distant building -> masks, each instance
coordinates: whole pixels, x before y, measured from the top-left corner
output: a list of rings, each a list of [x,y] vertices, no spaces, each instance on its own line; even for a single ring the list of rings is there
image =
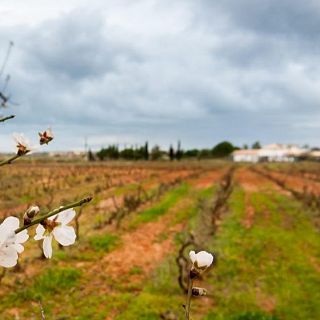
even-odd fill
[[[233,161],[238,162],[251,162],[255,163],[259,161],[259,159],[258,150],[254,149],[248,149],[250,150],[244,149],[242,150],[237,150],[232,153],[232,157]]]
[[[236,162],[250,162],[254,163],[261,162],[291,162],[295,161],[308,154],[309,150],[299,148],[299,147],[294,145],[272,144],[264,146],[260,149],[237,150],[232,153],[232,160]]]
[[[314,151],[310,151],[307,156],[307,157],[309,160],[320,161],[320,150],[312,150]]]

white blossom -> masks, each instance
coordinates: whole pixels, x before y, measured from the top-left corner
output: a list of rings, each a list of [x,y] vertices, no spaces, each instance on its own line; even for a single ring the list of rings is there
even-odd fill
[[[24,250],[23,244],[29,238],[27,230],[24,230],[17,234],[15,234],[15,230],[19,228],[19,219],[15,217],[7,217],[0,226],[0,265],[7,268],[12,267],[16,265],[18,260],[18,253],[22,253]]]
[[[196,251],[190,251],[189,256],[192,262],[193,266],[197,269],[199,269],[204,270],[211,266],[212,263],[214,258],[213,259],[213,255],[205,251],[201,251],[197,253],[194,252]]]
[[[36,229],[36,234],[34,238],[36,240],[43,240],[43,248],[44,254],[46,258],[52,258],[52,238],[54,237],[57,242],[64,246],[68,246],[74,244],[76,237],[75,231],[73,227],[66,225],[75,217],[76,213],[74,209],[68,209],[57,214],[49,218],[45,221],[44,226],[41,224],[38,225]]]

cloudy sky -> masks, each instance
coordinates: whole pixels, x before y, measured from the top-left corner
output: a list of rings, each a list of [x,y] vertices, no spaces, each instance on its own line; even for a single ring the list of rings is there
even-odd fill
[[[0,0],[0,63],[4,59],[9,41],[16,43],[1,80],[2,87],[6,73],[10,73],[11,79],[7,92],[20,105],[0,110],[1,115],[15,113],[17,118],[0,125],[0,152],[12,148],[11,132],[22,132],[34,139],[38,131],[51,125],[56,135],[56,141],[45,150],[82,149],[85,137],[94,150],[111,143],[138,144],[148,140],[166,147],[180,139],[184,147],[210,147],[222,140],[229,140],[239,145],[259,140],[263,143],[277,142],[319,145],[320,109],[320,2],[316,0],[145,0],[27,0]]]

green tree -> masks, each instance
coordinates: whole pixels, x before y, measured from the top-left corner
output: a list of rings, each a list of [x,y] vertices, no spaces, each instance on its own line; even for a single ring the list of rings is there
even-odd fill
[[[120,158],[127,160],[131,160],[135,159],[135,152],[133,148],[132,147],[130,148],[126,148],[120,151]]]
[[[177,152],[176,150],[175,158],[179,161],[180,161],[183,155],[183,152],[181,148],[181,142],[179,139],[177,146]]]
[[[95,161],[95,158],[93,153],[90,148],[88,151],[87,157],[88,161]]]
[[[144,160],[149,160],[149,154],[148,141],[145,142],[144,151]]]
[[[197,149],[192,149],[190,150],[185,150],[183,154],[183,157],[188,158],[197,158],[199,155],[200,152],[202,152]]]
[[[97,154],[96,154],[99,159],[99,160],[112,159],[118,159],[119,157],[119,153],[118,146],[116,145],[111,145],[107,147],[109,148],[102,148],[99,152],[98,150]]]
[[[162,155],[162,153],[160,147],[157,145],[156,145],[152,148],[151,153],[151,160],[157,160],[161,159]]]
[[[261,149],[261,145],[259,141],[257,141],[252,144],[252,149]]]
[[[213,157],[220,158],[226,157],[231,154],[234,150],[235,148],[231,143],[227,141],[223,141],[215,146],[212,150],[212,152],[211,152]]]
[[[169,155],[170,161],[173,161],[175,157],[175,153],[172,145],[170,145],[169,151]]]

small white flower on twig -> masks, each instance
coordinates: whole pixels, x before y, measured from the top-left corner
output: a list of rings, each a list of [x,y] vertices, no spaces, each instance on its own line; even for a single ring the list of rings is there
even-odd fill
[[[47,219],[41,224],[38,225],[36,229],[36,234],[34,238],[36,240],[43,240],[43,248],[44,254],[46,258],[52,258],[52,238],[54,237],[57,242],[64,246],[68,246],[74,244],[76,237],[75,231],[73,227],[66,225],[75,217],[76,213],[74,209],[68,209],[57,214]]]
[[[7,268],[12,267],[16,265],[18,260],[18,253],[22,253],[24,250],[23,244],[29,237],[27,230],[23,230],[23,231],[15,235],[15,230],[19,228],[19,219],[15,217],[7,217],[0,226],[0,265]]]
[[[33,150],[33,148],[31,145],[30,141],[22,134],[14,134],[13,136],[16,142],[17,152],[18,155],[21,156],[26,154]]]
[[[51,128],[48,128],[47,130],[43,132],[44,133],[39,132],[40,141],[40,145],[47,144],[51,141],[52,141],[54,137],[52,132]]]
[[[201,251],[197,253],[194,252],[196,251],[190,251],[189,256],[193,265],[193,266],[198,272],[202,272],[206,270],[209,266],[210,267],[213,262],[213,255],[205,251]]]

